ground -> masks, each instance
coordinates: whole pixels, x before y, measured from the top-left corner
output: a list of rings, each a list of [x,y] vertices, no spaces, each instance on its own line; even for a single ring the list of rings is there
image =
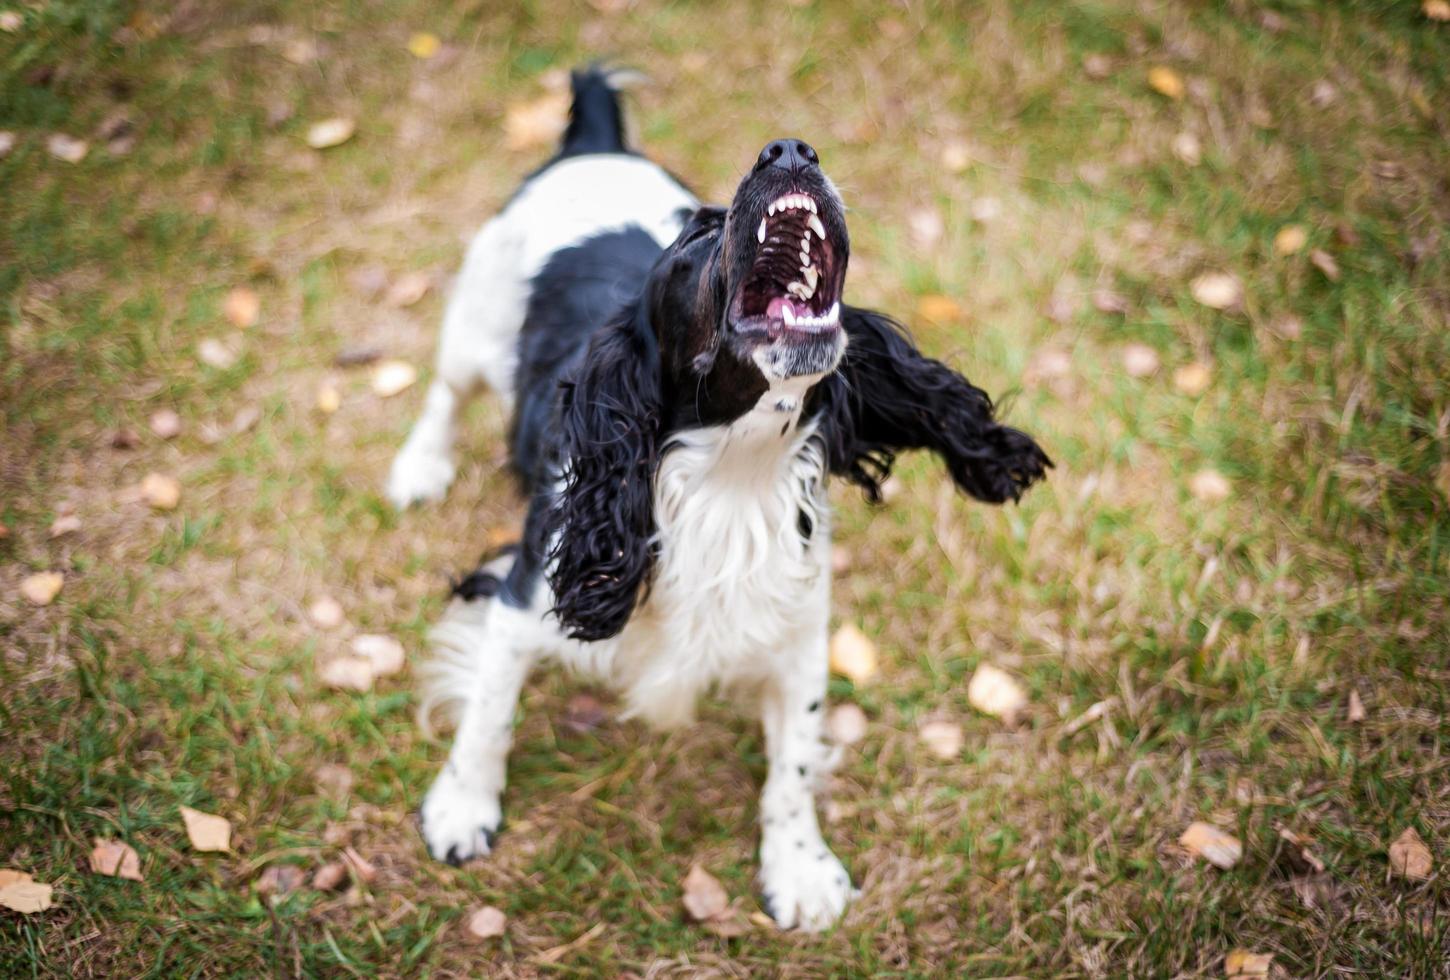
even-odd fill
[[[33,0],[0,26],[0,129],[15,134],[0,174],[0,863],[55,885],[55,907],[31,917],[0,910],[0,975],[67,975],[1218,976],[1235,947],[1269,954],[1285,976],[1450,976],[1450,615],[1450,182],[1450,29],[1435,2],[1012,2],[889,5],[634,2],[223,4]],[[826,789],[827,835],[863,891],[834,933],[717,936],[685,920],[679,885],[695,861],[717,875],[743,913],[759,911],[752,883],[761,735],[727,703],[707,704],[698,725],[665,737],[608,717],[596,727],[563,724],[583,681],[541,675],[525,693],[497,854],[460,870],[428,861],[412,816],[445,750],[414,727],[411,669],[357,694],[325,687],[317,667],[360,632],[396,635],[415,665],[452,576],[517,526],[522,508],[503,466],[501,411],[485,398],[468,415],[458,482],[445,503],[397,515],[380,494],[387,466],[421,401],[422,383],[385,400],[337,356],[371,348],[427,369],[446,284],[469,234],[546,155],[516,110],[549,95],[556,68],[611,54],[652,76],[630,99],[639,145],[714,200],[724,200],[767,138],[808,138],[852,206],[849,299],[903,316],[926,349],[963,369],[1048,448],[1058,466],[1019,506],[995,510],[954,497],[933,461],[904,459],[894,499],[877,509],[837,486],[838,538],[851,560],[835,586],[835,621],[857,624],[880,650],[882,673],[867,683],[833,680],[832,698],[862,706],[870,723]],[[266,869],[334,861],[348,843],[377,870],[360,886],[259,895]],[[970,707],[965,682],[985,662],[1020,680],[1030,703],[1015,727]],[[1190,856],[1177,839],[1197,819],[1242,839],[1243,859],[1225,871]],[[143,883],[91,874],[86,859],[93,837],[122,839],[138,851]],[[231,820],[231,853],[197,854],[180,826],[181,804]],[[1428,881],[1393,874],[1387,848],[1408,827],[1421,834],[1436,862]],[[152,471],[180,480],[179,506],[154,511],[132,491]],[[944,762],[919,737],[927,719],[961,724],[966,745]],[[469,943],[462,920],[481,904],[508,914],[504,938]],[[324,151],[306,145],[310,124],[335,115],[356,121],[351,140]],[[236,286],[260,298],[256,325],[236,328],[222,307]],[[20,597],[22,579],[52,570],[65,582],[48,606]],[[421,271],[434,287],[409,306],[384,287]],[[307,609],[324,596],[340,601],[346,623],[322,630]],[[53,133],[90,140],[79,163],[47,151]],[[162,440],[147,421],[163,408],[180,414],[181,434]],[[1279,833],[1301,834],[1325,869],[1315,873]],[[416,31],[442,40],[430,58],[408,50]],[[1205,290],[1205,272],[1232,275],[1223,298]],[[316,407],[327,384],[341,394],[335,414]],[[97,132],[122,109],[135,130]],[[69,513],[80,528],[52,538],[52,522]]]

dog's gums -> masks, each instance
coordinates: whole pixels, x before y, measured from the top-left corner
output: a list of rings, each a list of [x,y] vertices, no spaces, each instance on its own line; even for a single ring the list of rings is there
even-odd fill
[[[773,338],[787,332],[816,334],[837,329],[840,321],[840,297],[845,273],[837,257],[843,250],[820,219],[821,206],[811,194],[793,190],[774,199],[759,220],[755,237],[757,248],[749,273],[733,306],[738,311],[733,325],[742,332],[760,331]]]

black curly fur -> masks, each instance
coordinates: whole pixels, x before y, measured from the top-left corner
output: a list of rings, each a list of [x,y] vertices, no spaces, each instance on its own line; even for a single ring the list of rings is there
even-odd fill
[[[850,341],[840,369],[820,383],[814,392],[821,415],[820,433],[826,444],[831,471],[858,484],[872,501],[880,501],[880,486],[889,475],[897,451],[920,448],[939,452],[958,488],[976,499],[993,504],[1016,500],[1054,464],[1027,434],[997,423],[991,398],[945,364],[920,354],[902,326],[883,314],[846,306],[841,317]]]
[[[655,529],[652,502],[652,483],[658,459],[662,404],[658,347],[641,305],[595,334],[583,359],[561,384],[558,451],[563,465],[564,486],[553,498],[547,525],[554,536],[549,577],[555,600],[554,611],[570,637],[589,642],[619,634],[648,584],[654,557],[651,543]]]

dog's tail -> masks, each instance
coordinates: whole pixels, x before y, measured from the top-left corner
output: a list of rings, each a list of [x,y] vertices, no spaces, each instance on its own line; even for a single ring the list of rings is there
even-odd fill
[[[595,64],[572,72],[572,102],[569,121],[560,150],[560,157],[601,153],[628,153],[622,107],[619,96],[620,90],[643,77],[630,69],[610,68]]]

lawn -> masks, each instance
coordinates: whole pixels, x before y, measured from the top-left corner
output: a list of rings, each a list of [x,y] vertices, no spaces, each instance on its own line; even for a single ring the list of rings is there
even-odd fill
[[[1222,976],[1231,950],[1272,954],[1275,976],[1450,976],[1450,66],[1450,29],[1437,2],[990,0],[976,4],[533,2],[136,3],[125,0],[0,0],[0,266],[0,863],[54,886],[54,907],[28,916],[0,909],[0,976]],[[831,934],[718,936],[686,920],[680,883],[695,862],[718,876],[744,916],[760,910],[753,888],[755,793],[765,769],[760,732],[730,704],[706,704],[698,725],[665,735],[614,719],[614,703],[580,679],[542,673],[525,691],[497,854],[458,870],[428,860],[412,816],[446,750],[414,726],[411,667],[358,693],[327,687],[318,671],[359,633],[396,636],[415,665],[453,576],[517,527],[523,511],[503,463],[503,413],[485,398],[468,414],[459,478],[445,504],[395,514],[380,495],[386,468],[422,400],[422,382],[386,399],[371,388],[372,354],[428,369],[443,299],[467,238],[549,152],[530,127],[562,69],[605,53],[650,73],[630,104],[638,144],[710,199],[723,201],[768,138],[808,138],[852,207],[849,300],[898,313],[928,351],[959,366],[1048,448],[1058,467],[1017,506],[994,510],[956,497],[933,460],[906,458],[884,508],[838,486],[835,620],[864,630],[882,662],[871,681],[832,680],[832,699],[861,706],[870,722],[822,793],[826,835],[864,892]],[[983,663],[1007,671],[1029,697],[1015,726],[971,707],[966,682]],[[267,889],[291,865],[308,877],[349,849],[371,868],[334,888]],[[1195,820],[1239,838],[1243,856],[1223,870],[1178,843]],[[187,841],[181,805],[231,821],[230,851],[200,854]],[[134,847],[142,882],[92,873],[87,858],[96,837]],[[1389,848],[1410,827],[1429,845],[1429,877],[1396,874]],[[472,941],[463,924],[483,904],[509,916],[503,938]],[[932,720],[961,726],[964,747],[943,760],[920,735]],[[159,510],[137,489],[149,473],[177,480],[179,504]],[[307,145],[313,123],[351,119],[352,137],[326,150]],[[52,571],[64,582],[48,605],[23,597],[23,581]],[[576,725],[581,692],[603,701],[603,722]],[[321,599],[341,605],[339,626],[315,621]]]

